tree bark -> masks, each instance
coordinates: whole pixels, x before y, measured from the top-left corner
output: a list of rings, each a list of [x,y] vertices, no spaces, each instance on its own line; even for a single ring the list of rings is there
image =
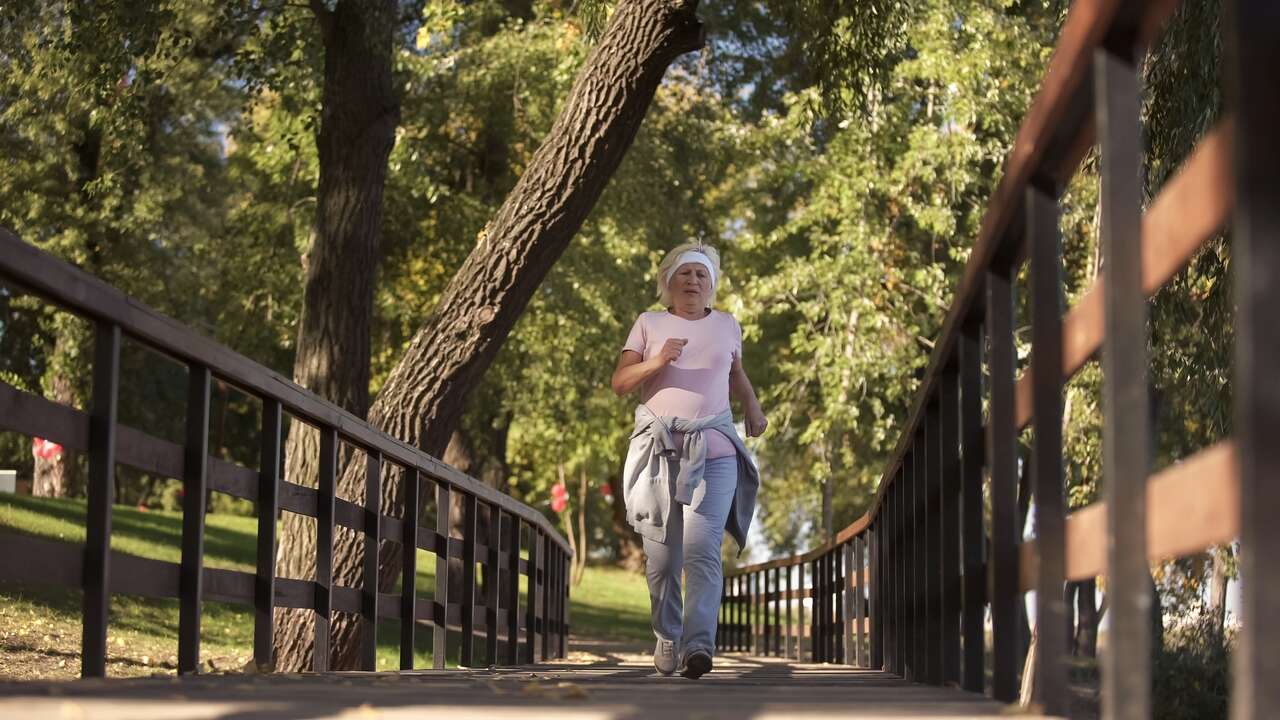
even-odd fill
[[[612,526],[616,543],[616,556],[619,566],[634,572],[642,571],[646,565],[642,546],[638,536],[627,521],[625,507],[623,500],[623,465],[621,461],[617,470],[608,477],[611,494],[610,502]]]
[[[80,485],[76,457],[65,450],[47,459],[37,455],[34,459],[33,472],[32,495],[39,497],[65,498],[73,496]],[[51,391],[52,400],[66,406],[75,406],[77,400],[74,386],[63,367],[56,367],[46,381]],[[69,348],[65,347],[70,341],[64,342],[60,336],[55,345],[55,353],[66,359],[70,353]]]
[[[316,138],[320,170],[313,244],[305,260],[306,282],[294,370],[295,382],[360,417],[369,407],[370,325],[383,216],[383,198],[388,160],[399,121],[399,101],[392,75],[392,52],[397,17],[395,0],[342,0],[330,11],[320,0],[311,0],[326,50],[320,122]],[[286,577],[308,579],[315,577],[315,522],[312,518],[285,513],[276,571]],[[313,613],[277,610],[276,668],[297,672],[312,667]],[[299,422],[292,422],[286,449],[286,480],[314,487],[319,453],[317,431]]]
[[[534,292],[582,224],[633,141],[667,67],[678,57],[703,46],[704,28],[695,15],[697,0],[628,0],[618,4],[601,39],[584,64],[557,119],[523,175],[478,238],[476,246],[450,282],[435,309],[414,336],[367,415],[370,424],[435,456],[440,456],[458,423],[468,394],[488,368]],[[334,583],[358,587],[362,584],[362,539],[351,533],[335,537]],[[355,667],[362,629],[356,618],[338,614],[333,621],[334,669]],[[380,588],[391,588],[398,572],[400,545],[386,542],[380,556]],[[345,463],[337,485],[340,494],[361,497],[364,479],[361,463]],[[396,508],[404,495],[397,476],[383,473],[383,504]]]
[[[1213,550],[1212,576],[1210,589],[1209,606],[1213,613],[1215,625],[1220,635],[1225,631],[1226,603],[1228,583],[1227,562],[1230,552],[1230,546],[1219,546]]]

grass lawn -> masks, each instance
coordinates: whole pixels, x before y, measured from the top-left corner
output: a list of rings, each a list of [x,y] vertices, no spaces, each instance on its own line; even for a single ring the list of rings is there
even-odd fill
[[[18,586],[0,584],[0,678],[19,679],[73,678],[79,675],[81,592],[77,589],[47,586]],[[115,595],[111,600],[108,676],[129,676],[176,673],[178,601]],[[571,589],[570,619],[575,636],[650,640],[647,587],[643,576],[613,568],[588,568],[581,585]],[[3,494],[0,498],[0,528],[76,543],[83,543],[85,502]],[[201,653],[207,670],[235,671],[246,664],[252,656],[253,612],[248,606],[206,602],[203,608]],[[174,563],[180,559],[181,513],[113,507],[113,550]],[[205,566],[253,572],[255,566],[256,518],[210,514],[206,520]],[[398,621],[379,621],[378,669],[397,669],[399,664]],[[419,550],[417,585],[419,596],[430,598],[434,582],[434,555]],[[425,627],[416,634],[416,666],[430,666],[431,631]]]

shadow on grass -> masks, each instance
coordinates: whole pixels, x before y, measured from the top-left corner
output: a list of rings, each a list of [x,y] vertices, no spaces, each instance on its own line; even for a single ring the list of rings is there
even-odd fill
[[[149,553],[148,557],[175,561],[180,553],[182,532],[181,515],[155,511],[144,512],[118,505],[112,508],[112,533],[115,538],[126,538],[149,545],[162,547],[171,552]],[[206,563],[213,567],[229,564],[252,570],[256,563],[256,533],[240,531],[215,524],[207,524],[204,537]],[[81,534],[78,540],[83,543],[83,530],[85,522],[85,501],[75,499],[57,499],[13,495],[4,497],[3,502],[17,508],[78,527]],[[26,532],[39,532],[38,528],[18,527],[14,529]]]

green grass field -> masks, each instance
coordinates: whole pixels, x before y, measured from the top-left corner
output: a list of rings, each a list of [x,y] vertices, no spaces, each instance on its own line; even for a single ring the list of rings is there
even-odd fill
[[[0,677],[22,679],[78,677],[79,670],[81,591],[62,587],[0,585]],[[178,601],[116,595],[111,598],[108,671],[112,677],[176,672]],[[613,568],[588,568],[581,584],[571,589],[570,619],[574,636],[644,641],[652,637],[649,627],[647,588],[643,576]],[[76,543],[84,542],[84,500],[64,500],[0,494],[0,528]],[[207,670],[235,671],[246,665],[252,654],[253,612],[248,606],[205,602],[202,614],[202,660]],[[176,563],[180,558],[181,513],[113,507],[113,550]],[[255,565],[256,518],[213,514],[206,517],[205,566],[253,572]],[[399,668],[398,622],[379,621],[378,669]],[[434,555],[419,550],[417,583],[419,596],[430,597],[434,582]],[[417,634],[416,666],[429,666],[431,634],[427,627]]]

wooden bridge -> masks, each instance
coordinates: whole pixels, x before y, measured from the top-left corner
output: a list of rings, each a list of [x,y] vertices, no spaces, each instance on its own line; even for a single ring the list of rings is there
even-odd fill
[[[743,569],[725,579],[716,671],[697,682],[655,676],[643,648],[574,647],[568,640],[567,545],[540,514],[385,435],[273,373],[154,312],[5,232],[0,232],[0,279],[91,321],[96,329],[92,408],[83,413],[0,383],[0,428],[51,439],[90,456],[88,534],[83,548],[12,535],[2,539],[0,582],[54,582],[84,590],[81,682],[0,685],[0,712],[6,717],[602,717],[982,716],[999,713],[1017,698],[1024,663],[1018,607],[1026,591],[1036,590],[1035,708],[1053,716],[1070,715],[1064,582],[1105,576],[1111,602],[1101,708],[1105,717],[1148,718],[1151,688],[1148,562],[1241,541],[1242,623],[1231,699],[1234,718],[1280,718],[1280,624],[1261,621],[1280,609],[1280,522],[1280,320],[1280,6],[1272,0],[1229,1],[1225,85],[1229,111],[1153,200],[1142,200],[1139,62],[1177,3],[1173,0],[1080,0],[1072,7],[1039,94],[1020,129],[897,447],[869,513],[812,552]],[[1146,302],[1207,241],[1226,228],[1232,233],[1235,436],[1152,476],[1149,455]],[[270,666],[273,607],[296,607],[315,613],[317,647],[326,648],[332,612],[356,613],[369,628],[381,618],[402,619],[402,672],[328,673],[328,652],[316,652],[315,674],[199,676],[200,603],[209,598],[255,607],[255,660]],[[112,476],[117,463],[182,480],[185,489],[182,562],[164,564],[109,552]],[[178,678],[104,680],[109,593],[180,598]],[[116,422],[122,336],[186,365],[190,382],[185,445],[169,443]],[[1104,501],[1067,515],[1063,495],[1061,416],[1064,382],[1099,353],[1104,371]],[[1101,158],[1103,277],[1074,308],[1062,309],[1059,195],[1093,146]],[[432,601],[413,596],[414,553],[404,553],[404,592],[396,596],[331,582],[334,526],[363,533],[370,550],[386,539],[437,554],[437,589]],[[256,574],[202,567],[204,500],[208,490],[258,502],[261,518]],[[208,456],[209,385],[214,376],[261,402],[262,458],[256,469]],[[274,577],[275,515],[280,509],[317,517],[317,578],[307,582]],[[322,439],[319,488],[302,488],[280,478],[282,415],[316,426]],[[428,528],[379,503],[379,479],[389,465],[406,481],[406,508],[433,493],[442,509],[453,492],[463,496],[463,538],[450,537],[447,509]],[[338,443],[358,448],[368,460],[364,505],[334,497]],[[1013,340],[1016,294],[1030,298],[1031,363],[1018,375]],[[437,669],[414,669],[412,647],[417,626],[433,631]],[[464,637],[461,670],[441,670],[448,634]],[[1019,496],[1034,499],[1035,539],[1020,538]],[[462,596],[448,596],[449,557],[462,561]],[[1031,454],[1020,466],[1015,439],[1028,426],[1035,433]],[[498,579],[477,595],[476,566]],[[361,654],[363,668],[373,670],[372,643]]]

